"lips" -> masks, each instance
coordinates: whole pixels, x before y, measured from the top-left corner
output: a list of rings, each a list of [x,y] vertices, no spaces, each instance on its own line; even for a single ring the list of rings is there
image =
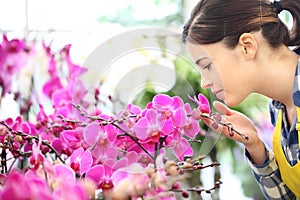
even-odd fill
[[[212,93],[216,95],[217,98],[223,100],[223,90],[218,90],[216,91],[212,91]]]
[[[216,91],[212,91],[212,93],[216,95],[224,90],[218,90]]]

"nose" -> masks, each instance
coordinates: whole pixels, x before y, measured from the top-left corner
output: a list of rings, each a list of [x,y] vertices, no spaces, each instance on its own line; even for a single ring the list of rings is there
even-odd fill
[[[207,80],[204,80],[203,76],[201,79],[201,87],[205,89],[210,87],[212,84],[213,83]]]

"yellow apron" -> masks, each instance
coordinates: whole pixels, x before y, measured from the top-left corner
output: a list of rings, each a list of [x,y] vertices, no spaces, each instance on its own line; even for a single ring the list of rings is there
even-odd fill
[[[282,148],[280,139],[281,135],[282,127],[282,109],[280,109],[277,120],[273,138],[273,149],[276,161],[277,161],[281,175],[282,179],[291,191],[299,198],[300,198],[300,162],[293,166],[292,167],[286,159],[286,158]],[[297,107],[297,113],[298,119],[296,128],[298,132],[298,140],[300,140],[300,108]],[[298,142],[299,143],[299,147],[300,147],[300,143]]]

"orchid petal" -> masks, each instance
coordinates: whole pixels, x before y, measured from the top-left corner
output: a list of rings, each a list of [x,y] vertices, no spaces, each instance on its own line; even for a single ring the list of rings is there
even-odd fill
[[[85,177],[90,179],[94,181],[97,185],[99,183],[104,176],[105,174],[104,166],[102,165],[96,165],[94,166],[88,170],[87,169],[86,175]]]
[[[97,141],[98,141],[100,134],[101,129],[100,128],[98,123],[96,122],[94,122],[90,124],[85,128],[84,133],[84,138],[87,143],[91,146],[94,146]]]

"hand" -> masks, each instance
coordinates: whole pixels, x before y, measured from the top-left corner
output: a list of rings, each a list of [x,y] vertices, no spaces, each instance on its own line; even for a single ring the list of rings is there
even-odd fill
[[[247,140],[235,133],[233,136],[231,136],[228,128],[219,124],[216,130],[221,133],[225,136],[239,142],[243,143],[246,147],[248,146],[252,146],[252,142],[257,142],[257,140],[260,140],[256,130],[252,121],[247,117],[243,114],[237,111],[230,109],[225,105],[220,102],[216,101],[212,104],[221,115],[222,120],[221,118],[222,123],[226,124],[230,124],[233,128],[239,132],[248,136]],[[210,119],[210,126],[212,122]]]
[[[227,137],[239,142],[245,145],[245,147],[248,151],[252,159],[255,164],[261,164],[265,161],[266,157],[265,149],[263,143],[260,139],[254,126],[253,122],[247,117],[241,113],[228,108],[227,106],[220,102],[216,101],[212,103],[213,105],[221,115],[221,122],[224,124],[230,124],[234,129],[248,137],[248,139],[243,138],[239,134],[235,133],[232,137],[228,128],[229,127],[219,124],[215,127],[213,129]],[[204,123],[210,127],[212,127],[213,121],[206,117],[200,115],[199,117]]]

